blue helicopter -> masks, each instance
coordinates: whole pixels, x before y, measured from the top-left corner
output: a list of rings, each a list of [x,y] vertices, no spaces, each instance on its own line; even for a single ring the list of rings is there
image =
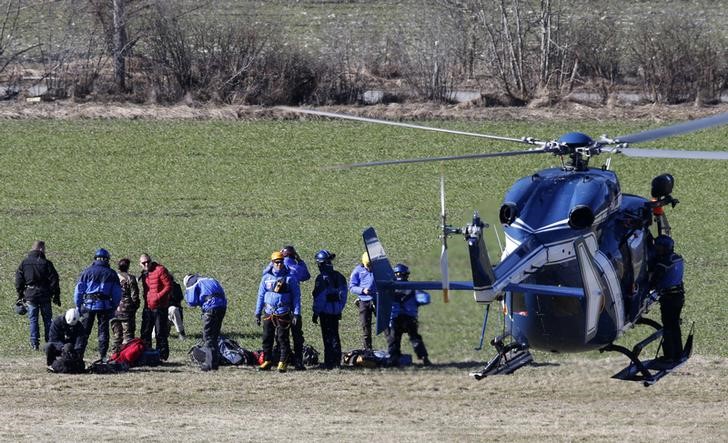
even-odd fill
[[[647,157],[728,160],[728,152],[637,149],[629,145],[716,126],[728,123],[728,113],[611,139],[604,136],[595,141],[585,134],[576,132],[566,134],[554,141],[477,134],[312,110],[287,108],[296,112],[509,141],[531,145],[529,150],[430,158],[379,161],[346,165],[350,168],[518,155],[551,154],[561,158],[561,167],[541,170],[516,182],[505,195],[499,214],[506,240],[500,263],[492,266],[484,240],[485,224],[476,211],[471,222],[462,228],[448,225],[446,220],[443,177],[440,186],[442,231],[441,281],[396,281],[389,261],[375,230],[370,227],[362,233],[377,285],[377,334],[385,329],[389,320],[394,289],[442,289],[446,302],[449,290],[472,290],[476,302],[487,306],[483,327],[484,333],[489,305],[496,300],[502,303],[505,317],[503,333],[491,340],[497,354],[481,370],[471,374],[477,379],[496,374],[508,374],[533,361],[529,348],[551,352],[616,351],[628,356],[631,364],[613,376],[618,379],[640,381],[649,386],[687,361],[692,351],[693,332],[691,327],[680,358],[668,366],[658,364],[657,360],[642,360],[639,355],[646,345],[662,337],[662,324],[643,316],[660,297],[650,288],[648,262],[653,252],[653,235],[650,228],[655,222],[659,234],[670,236],[670,227],[664,208],[679,203],[672,195],[674,178],[666,173],[652,180],[652,199],[622,193],[616,173],[609,169],[609,161],[601,168],[588,167],[589,159],[603,153],[619,153],[633,157]],[[464,236],[469,253],[473,281],[457,282],[448,279],[447,238],[456,234]],[[650,325],[655,331],[631,349],[613,343],[636,324]]]

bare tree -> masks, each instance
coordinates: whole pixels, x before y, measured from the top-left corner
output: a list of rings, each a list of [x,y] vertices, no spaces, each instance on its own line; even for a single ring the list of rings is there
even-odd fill
[[[21,13],[26,7],[22,1],[18,0],[4,1],[0,3],[0,39],[0,73],[3,72],[23,54],[39,46],[39,44],[25,44],[19,41],[17,37],[21,27],[25,25],[20,19]]]

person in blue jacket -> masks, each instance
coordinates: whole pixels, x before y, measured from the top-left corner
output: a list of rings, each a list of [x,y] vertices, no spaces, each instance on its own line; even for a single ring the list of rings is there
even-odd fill
[[[392,308],[389,327],[384,331],[387,338],[389,357],[388,366],[398,366],[401,355],[401,339],[403,334],[407,333],[411,343],[418,358],[422,360],[423,365],[427,366],[431,365],[426,348],[421,336],[418,332],[418,313],[419,303],[417,299],[417,291],[410,289],[398,289],[394,291],[392,303]],[[409,268],[406,265],[399,263],[393,269],[396,281],[407,281],[410,274]]]
[[[271,256],[272,268],[262,276],[258,292],[255,314],[257,324],[263,326],[263,335],[262,342],[265,359],[258,369],[263,370],[270,370],[272,366],[272,356],[274,337],[278,342],[280,349],[280,355],[278,367],[278,372],[287,372],[288,358],[290,353],[290,342],[289,331],[291,324],[297,322],[297,318],[300,314],[301,304],[300,286],[298,281],[284,264],[284,255],[279,251],[274,251]]]
[[[218,345],[218,339],[220,334],[222,323],[226,313],[227,302],[224,290],[220,283],[215,279],[194,274],[187,274],[182,281],[185,287],[185,299],[190,307],[201,306],[202,332],[205,354],[205,361],[201,366],[201,371],[217,370],[220,362],[220,355]]]
[[[313,314],[312,319],[313,323],[320,322],[322,338],[324,345],[324,359],[323,368],[328,369],[333,369],[341,365],[341,343],[339,333],[339,322],[347,300],[347,282],[345,277],[339,272],[335,270],[332,262],[336,255],[327,250],[321,250],[314,256],[320,272],[315,281],[313,292]]]
[[[310,280],[311,276],[306,263],[301,259],[294,246],[290,245],[286,245],[279,251],[283,254],[284,260],[284,264],[289,271],[300,283]],[[296,370],[304,370],[306,369],[303,363],[303,346],[305,341],[302,328],[302,315],[300,313],[296,315],[296,320],[291,326],[291,335],[293,343],[294,366]],[[272,269],[272,261],[263,271],[264,275]]]
[[[674,242],[672,238],[664,234],[658,236],[654,241],[654,258],[651,267],[651,286],[659,295],[661,318],[663,326],[663,360],[669,363],[675,363],[681,359],[683,350],[681,337],[680,316],[684,304],[685,296],[683,281],[684,265],[683,258],[674,252]]]
[[[105,359],[109,344],[109,323],[122,297],[122,290],[117,273],[111,268],[109,263],[111,256],[106,249],[100,248],[95,253],[93,263],[80,274],[74,292],[75,305],[79,310],[86,334],[81,353],[82,359],[94,324],[94,320],[98,317],[98,329],[99,353],[101,360]]]
[[[370,260],[367,252],[364,252],[361,259],[361,263],[355,267],[351,274],[349,281],[349,291],[358,297],[355,303],[359,310],[359,314],[362,331],[362,341],[364,349],[368,350],[372,350],[372,315],[375,309],[374,298],[376,295],[376,286],[374,276],[371,270]]]

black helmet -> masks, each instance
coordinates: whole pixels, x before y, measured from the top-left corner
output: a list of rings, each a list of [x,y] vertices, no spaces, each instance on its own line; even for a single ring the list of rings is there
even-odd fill
[[[336,255],[327,250],[323,249],[316,253],[315,258],[316,262],[320,264],[328,262],[330,263],[336,256]]]
[[[394,274],[396,279],[399,280],[407,280],[409,276],[410,272],[408,267],[402,263],[398,263],[393,269]]]
[[[20,315],[26,315],[27,313],[27,306],[24,300],[18,300],[15,305],[14,309],[17,314]]]

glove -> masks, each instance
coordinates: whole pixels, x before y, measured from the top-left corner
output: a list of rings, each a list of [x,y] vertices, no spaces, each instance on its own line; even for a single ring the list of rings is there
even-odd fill
[[[255,315],[256,322],[257,326],[261,326],[261,315],[259,314],[257,315]]]
[[[294,315],[291,320],[292,325],[296,326],[298,322],[298,320],[297,316]]]
[[[355,302],[355,306],[358,308],[360,305],[360,301],[358,298]]]
[[[312,323],[317,324],[318,322],[318,315],[315,313],[313,313],[312,318]]]
[[[52,300],[52,301],[55,305],[60,307],[61,305],[60,295],[55,295]]]

